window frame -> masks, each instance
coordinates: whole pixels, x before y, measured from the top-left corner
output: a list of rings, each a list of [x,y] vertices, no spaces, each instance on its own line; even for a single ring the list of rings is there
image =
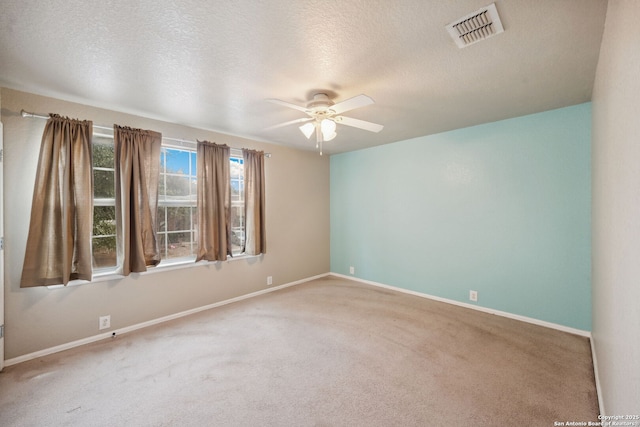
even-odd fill
[[[197,245],[197,183],[192,182],[197,180],[196,164],[197,166],[197,155],[196,150],[189,147],[178,147],[168,144],[163,144],[161,150],[160,180],[158,192],[157,233],[159,249],[161,253],[161,260],[159,265],[184,262],[192,262],[196,259]],[[169,236],[180,233],[189,233],[190,236],[188,245],[190,254],[180,257],[165,257],[169,252],[171,244]],[[169,208],[189,208],[189,229],[175,230],[166,229],[169,223]],[[174,171],[169,172],[166,167],[168,162],[167,157],[168,155],[167,150],[173,150],[179,152],[184,152],[188,154],[188,171],[181,173]],[[177,196],[173,199],[168,198],[167,192],[167,179],[171,177],[178,178],[185,178],[188,182],[188,194],[185,196]],[[161,230],[161,218],[160,218],[162,211],[164,214],[164,230]],[[164,187],[164,195],[159,191]],[[187,197],[183,201],[177,197]],[[163,240],[160,236],[164,236]]]
[[[241,150],[233,150],[232,148],[230,156],[230,189],[231,195],[230,208],[231,212],[230,217],[231,225],[230,223],[231,232],[230,239],[232,239],[232,248],[234,247],[234,239],[235,236],[234,231],[240,232],[240,237],[238,237],[238,242],[235,246],[239,246],[241,251],[236,253],[232,250],[232,257],[244,255],[244,250],[246,235],[245,201],[244,195],[245,188],[244,159]],[[236,216],[234,213],[234,208],[239,209],[242,213],[239,220],[240,225],[234,227],[233,223]],[[237,163],[242,172],[236,179],[231,170],[234,166],[233,163]],[[234,201],[233,190],[234,181],[238,183],[238,199]]]
[[[158,226],[157,233],[160,246],[160,235],[165,235],[164,243],[165,249],[169,244],[168,233],[190,232],[191,255],[180,257],[162,257],[160,263],[148,272],[171,268],[196,265],[197,237],[197,182],[195,186],[189,185],[189,199],[184,203],[178,200],[168,200],[161,195],[159,185],[157,218]],[[244,204],[244,161],[242,150],[232,148],[230,155],[230,189],[231,195],[230,208],[232,212],[230,221],[233,221],[233,209],[239,209],[242,213],[239,226],[231,227],[232,231],[241,231],[240,242],[233,247],[239,247],[241,251],[232,250],[232,255],[226,261],[231,261],[251,257],[245,254],[243,250],[246,237],[246,226]],[[160,180],[165,179],[164,186],[166,192],[166,176],[186,177],[190,179],[197,179],[197,150],[193,143],[179,140],[177,144],[165,141],[172,139],[163,137],[162,148],[164,154],[168,150],[176,150],[189,153],[189,172],[185,174],[167,173],[162,162],[160,166]],[[161,231],[160,222],[160,215],[164,212],[166,225],[167,207],[188,207],[192,209],[190,217],[190,230],[167,230]],[[97,267],[93,265],[94,279],[115,276],[118,268],[117,257],[115,266]],[[110,140],[113,146],[113,134],[94,129],[91,145],[103,143],[105,139]],[[115,206],[115,187],[113,198],[96,197],[92,194],[94,207],[105,206]],[[242,172],[238,178],[232,178],[231,171],[234,162],[242,165]],[[113,168],[97,166],[92,162],[92,170],[113,172],[115,186],[115,157]],[[94,239],[99,238],[116,238],[116,234],[94,235],[92,230],[91,240],[92,256]],[[239,193],[237,200],[233,199],[233,182],[238,182]],[[102,142],[96,142],[95,138],[100,138]],[[161,154],[161,163],[164,156]],[[166,156],[164,162],[166,166]],[[164,248],[160,248],[161,253]]]
[[[92,259],[95,261],[94,248],[94,240],[97,238],[113,238],[115,243],[117,239],[115,225],[115,169],[115,157],[112,167],[95,166],[95,156],[92,159],[92,173],[94,173],[94,188],[92,189],[93,205],[93,212],[92,221],[94,222],[92,227],[91,242]],[[95,207],[102,207],[107,206],[113,207],[114,211],[114,234],[104,234],[94,235],[95,225]],[[113,198],[95,196],[95,171],[112,172],[114,185],[113,192]],[[92,136],[92,157],[94,144],[105,144],[103,140],[111,140],[110,144],[113,148],[114,138],[113,133],[109,134],[102,131],[97,131],[94,129]],[[94,275],[109,274],[117,270],[117,254],[114,266],[107,266],[97,267],[93,264],[93,269]],[[96,142],[96,138],[100,138],[101,142]],[[114,246],[114,252],[117,251],[117,246]]]

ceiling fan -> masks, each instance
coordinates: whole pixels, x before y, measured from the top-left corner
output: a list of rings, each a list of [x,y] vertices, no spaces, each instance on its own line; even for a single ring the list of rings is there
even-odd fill
[[[341,114],[347,111],[366,106],[374,103],[373,99],[363,94],[348,99],[336,104],[330,99],[326,93],[315,93],[311,101],[304,107],[277,99],[269,99],[267,101],[304,112],[310,117],[307,117],[293,120],[269,127],[268,129],[274,129],[294,124],[303,123],[299,128],[309,140],[315,131],[316,137],[316,146],[320,151],[320,155],[322,155],[322,142],[334,139],[336,135],[336,124],[341,124],[373,132],[380,132],[384,126],[366,121],[343,116]]]

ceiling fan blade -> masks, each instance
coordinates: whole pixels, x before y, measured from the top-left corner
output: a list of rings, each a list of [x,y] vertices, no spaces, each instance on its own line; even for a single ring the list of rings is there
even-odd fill
[[[377,124],[370,122],[343,116],[339,116],[334,118],[335,122],[341,124],[354,127],[373,132],[380,132],[384,127],[383,125]]]
[[[366,106],[374,103],[374,100],[367,95],[361,94],[338,103],[330,107],[330,110],[334,111],[336,115],[347,111],[358,108]]]
[[[282,123],[265,128],[265,130],[271,130],[287,126],[294,124],[306,122],[313,120],[312,118],[302,118],[296,119]]]
[[[276,104],[301,111],[306,113],[307,112],[307,108],[294,104],[277,99],[275,99],[271,98],[266,101]]]

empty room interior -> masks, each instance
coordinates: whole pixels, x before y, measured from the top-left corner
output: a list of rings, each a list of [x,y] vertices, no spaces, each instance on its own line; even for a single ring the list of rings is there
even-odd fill
[[[447,425],[640,425],[640,78],[640,2],[630,0],[465,0],[202,2],[193,0],[124,2],[23,0],[0,3],[0,237],[0,425]]]

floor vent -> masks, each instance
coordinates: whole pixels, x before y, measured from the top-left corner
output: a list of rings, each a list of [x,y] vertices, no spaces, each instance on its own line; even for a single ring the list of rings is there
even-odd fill
[[[462,48],[486,39],[503,32],[504,30],[494,2],[492,4],[476,11],[454,22],[447,25],[446,28],[458,47]]]

